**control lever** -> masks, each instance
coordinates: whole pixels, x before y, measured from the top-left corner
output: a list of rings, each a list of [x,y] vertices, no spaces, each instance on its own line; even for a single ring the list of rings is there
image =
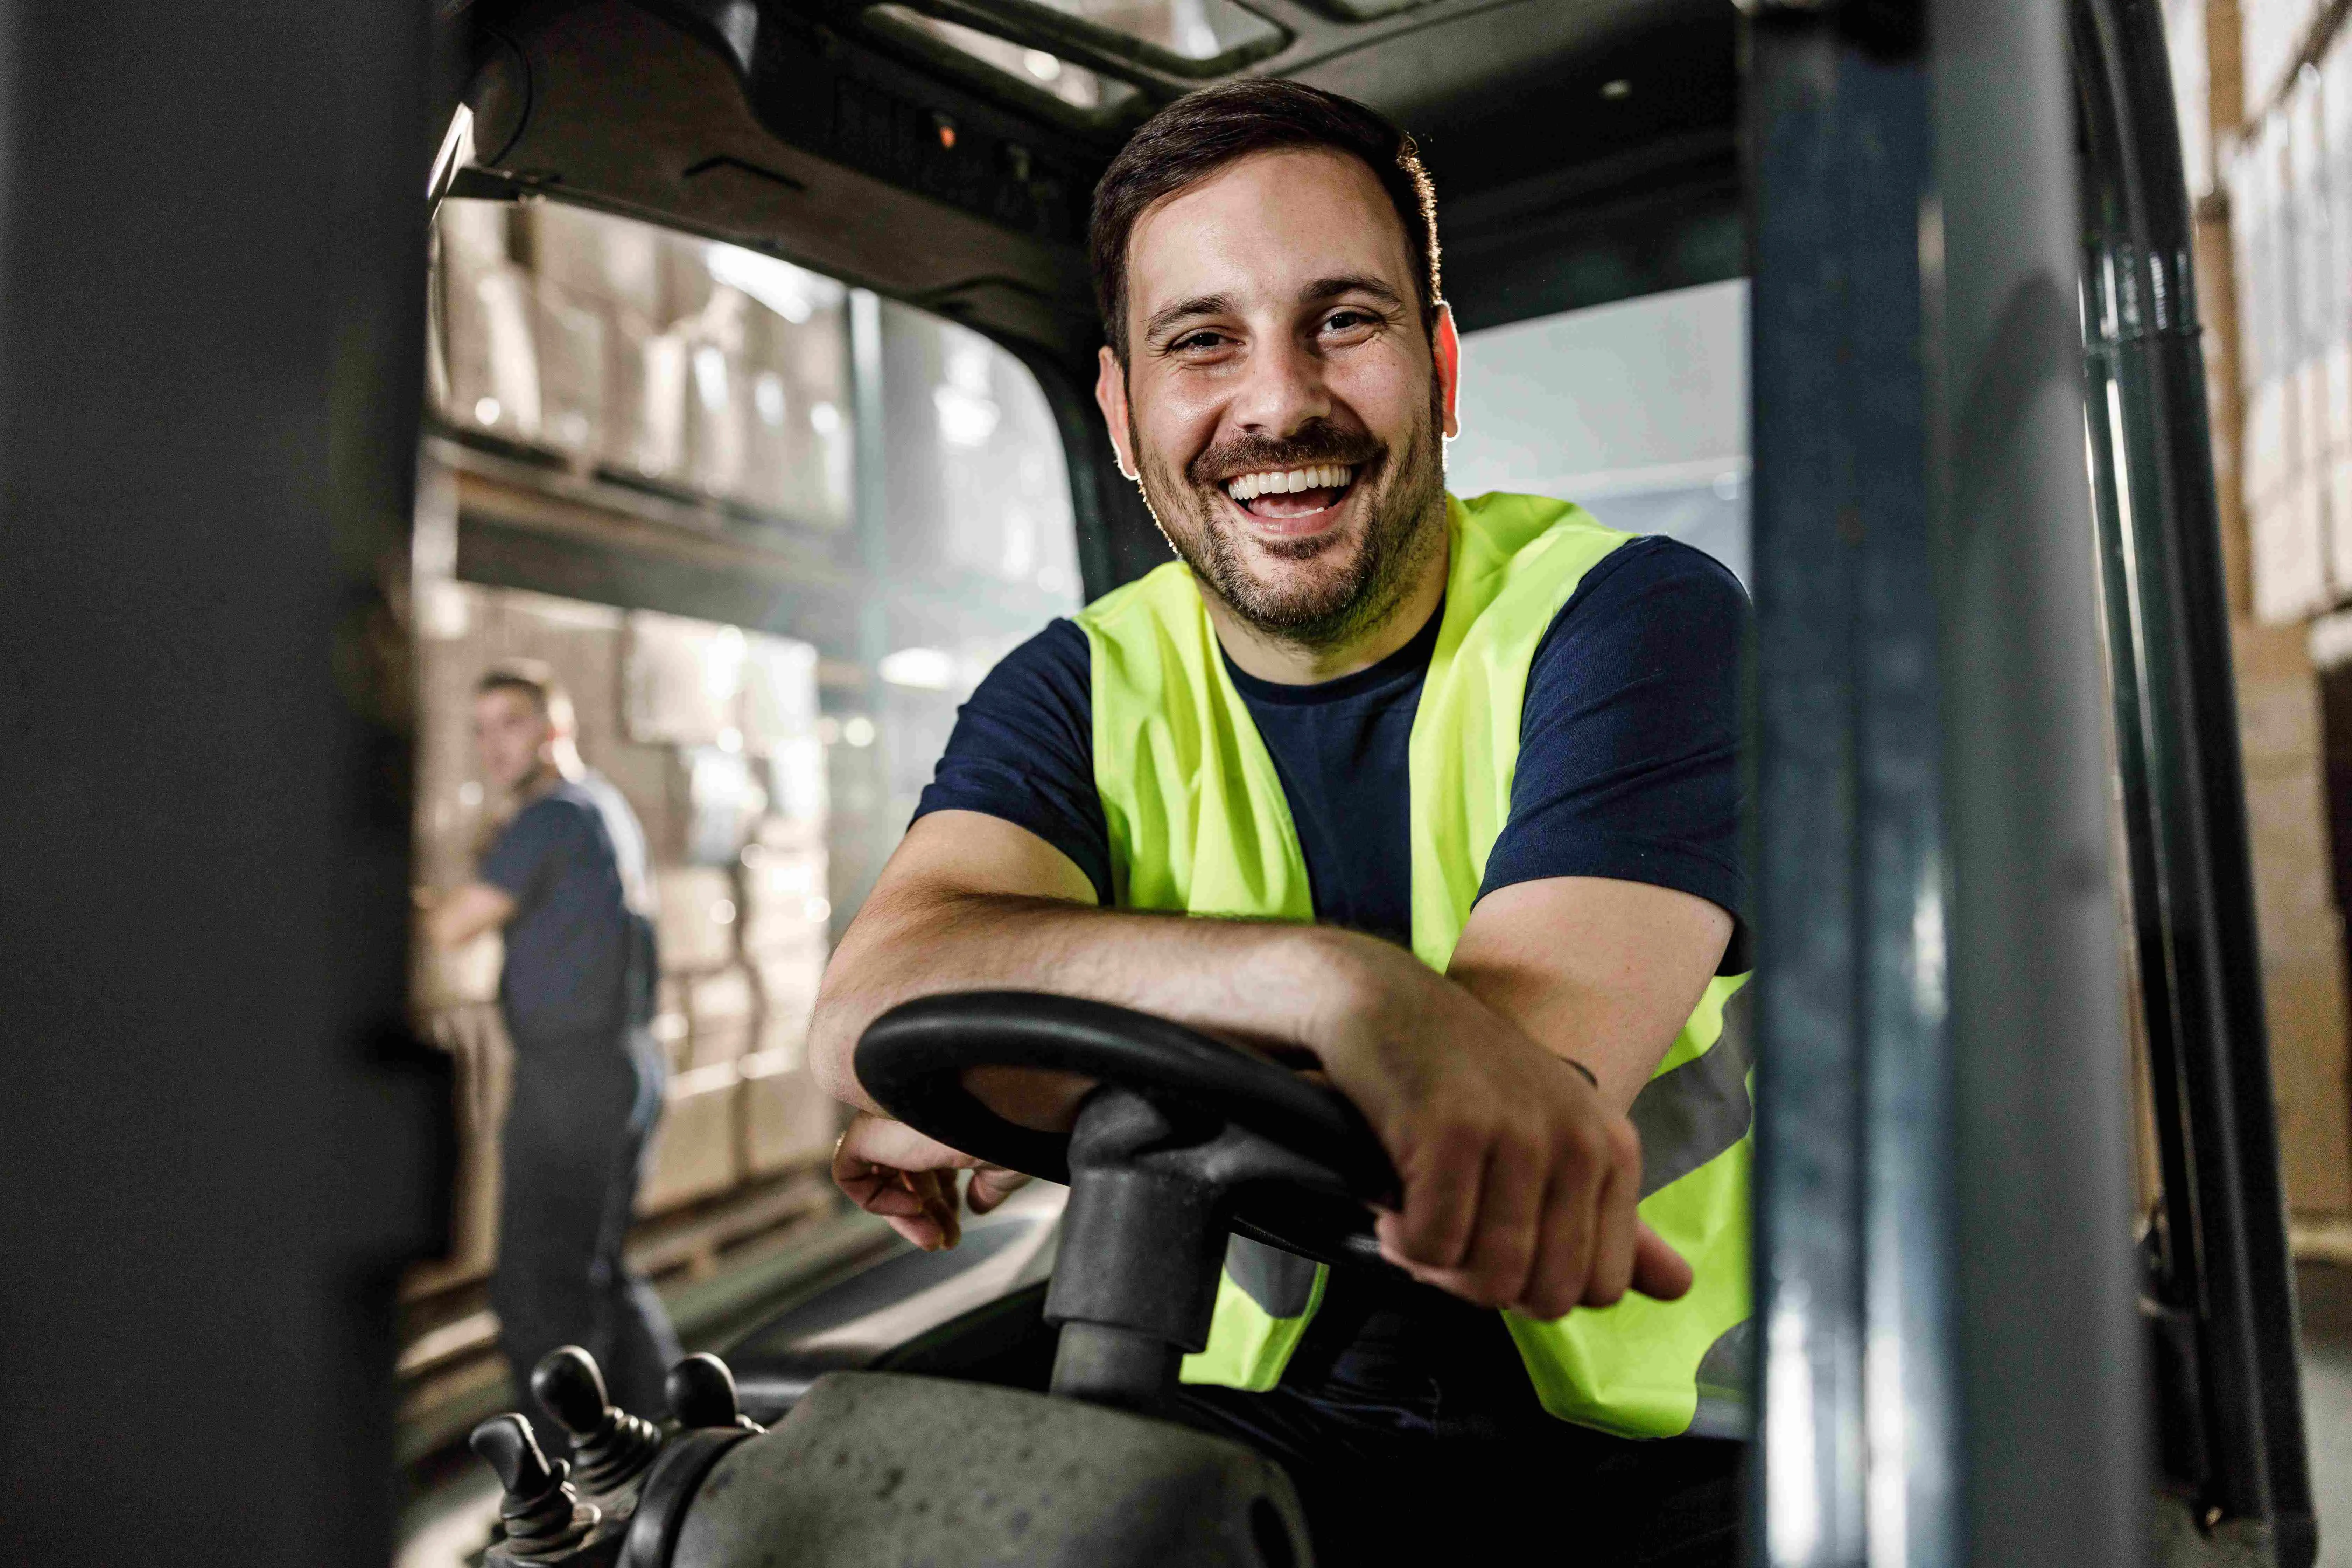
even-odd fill
[[[549,1562],[571,1552],[596,1531],[603,1514],[595,1505],[581,1502],[568,1478],[569,1463],[546,1458],[527,1418],[509,1413],[485,1419],[470,1433],[469,1447],[495,1471],[503,1490],[499,1515],[506,1536],[493,1550],[492,1556],[520,1563]]]
[[[598,1364],[586,1351],[568,1344],[549,1352],[534,1368],[530,1379],[533,1394],[570,1438],[578,1489],[601,1500],[615,1499],[634,1487],[651,1467],[662,1446],[662,1436],[652,1423],[611,1405]]]
[[[670,1411],[683,1429],[735,1427],[754,1435],[766,1429],[740,1413],[736,1386],[730,1369],[718,1356],[699,1352],[678,1362],[667,1375],[665,1390]]]

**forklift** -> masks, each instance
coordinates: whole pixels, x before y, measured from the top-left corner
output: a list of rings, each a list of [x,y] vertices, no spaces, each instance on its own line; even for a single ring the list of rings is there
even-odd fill
[[[1749,1033],[1757,1154],[1750,1551],[1775,1568],[2315,1562],[2189,226],[2160,7],[2150,0],[1216,0],[1114,8],[1078,0],[328,0],[261,17],[100,3],[0,9],[0,767],[7,770],[0,1014],[17,1068],[0,1111],[12,1282],[0,1295],[0,1544],[19,1563],[383,1563],[391,1542],[393,1279],[442,1239],[450,1156],[446,1078],[404,1022],[412,699],[401,626],[423,377],[426,227],[440,197],[573,202],[773,254],[985,332],[1034,372],[1060,422],[1089,597],[1165,558],[1086,397],[1098,342],[1082,247],[1092,184],[1133,126],[1186,89],[1244,74],[1289,77],[1363,99],[1416,134],[1439,179],[1448,300],[1466,330],[1742,276],[1750,281],[1754,524],[1749,791],[1759,967]],[[1394,1173],[1343,1100],[1160,1019],[1058,996],[931,997],[883,1018],[858,1047],[860,1079],[903,1120],[958,1147],[1070,1186],[1050,1274],[968,1302],[914,1338],[817,1365],[782,1320],[738,1356],[680,1363],[666,1427],[613,1411],[584,1357],[552,1357],[534,1382],[551,1423],[496,1417],[475,1435],[506,1489],[498,1563],[1306,1563],[1311,1548],[1280,1467],[1150,1414],[1204,1316],[1228,1233],[1359,1260]],[[961,1087],[979,1063],[1081,1072],[1103,1084],[1067,1137],[1003,1122]],[[2126,986],[2143,1022],[2161,1196],[2134,1214]],[[1067,93],[1004,66],[1036,55],[1091,85]]]

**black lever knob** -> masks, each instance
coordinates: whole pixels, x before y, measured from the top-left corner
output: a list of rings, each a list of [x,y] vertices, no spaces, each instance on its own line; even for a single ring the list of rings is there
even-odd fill
[[[756,1434],[765,1428],[740,1414],[736,1386],[730,1369],[718,1356],[699,1352],[674,1364],[666,1380],[666,1394],[671,1413],[682,1428],[740,1427]]]
[[[599,1522],[599,1510],[581,1503],[567,1478],[569,1467],[563,1460],[549,1461],[526,1417],[509,1414],[489,1417],[473,1428],[468,1446],[496,1472],[504,1494],[499,1510],[510,1555],[541,1555],[562,1550],[583,1538]]]
[[[576,1346],[563,1346],[548,1353],[533,1370],[530,1381],[534,1395],[571,1438],[579,1485],[592,1494],[613,1494],[638,1479],[651,1466],[661,1447],[660,1434],[650,1423],[611,1405],[600,1371],[590,1353]]]

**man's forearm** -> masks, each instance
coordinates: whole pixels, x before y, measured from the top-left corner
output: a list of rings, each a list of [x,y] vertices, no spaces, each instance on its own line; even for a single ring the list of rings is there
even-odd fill
[[[1057,899],[898,888],[868,901],[830,965],[811,1024],[811,1059],[822,1083],[839,1099],[878,1110],[856,1079],[851,1059],[856,1041],[879,1014],[917,996],[969,989],[1033,989],[1102,1000],[1151,1013],[1224,1038],[1270,1050],[1323,1053],[1349,1035],[1355,1021],[1393,990],[1437,979],[1406,952],[1357,933],[1328,928],[1105,910]]]

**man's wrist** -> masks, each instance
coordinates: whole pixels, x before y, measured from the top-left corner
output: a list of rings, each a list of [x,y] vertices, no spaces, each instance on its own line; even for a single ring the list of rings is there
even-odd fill
[[[1295,967],[1288,981],[1303,1009],[1297,1022],[1299,1044],[1316,1052],[1328,1069],[1340,1072],[1376,1051],[1383,1037],[1395,1031],[1401,1016],[1420,1011],[1420,1004],[1410,994],[1413,984],[1435,978],[1409,953],[1380,940],[1337,927],[1301,926],[1286,962]]]

